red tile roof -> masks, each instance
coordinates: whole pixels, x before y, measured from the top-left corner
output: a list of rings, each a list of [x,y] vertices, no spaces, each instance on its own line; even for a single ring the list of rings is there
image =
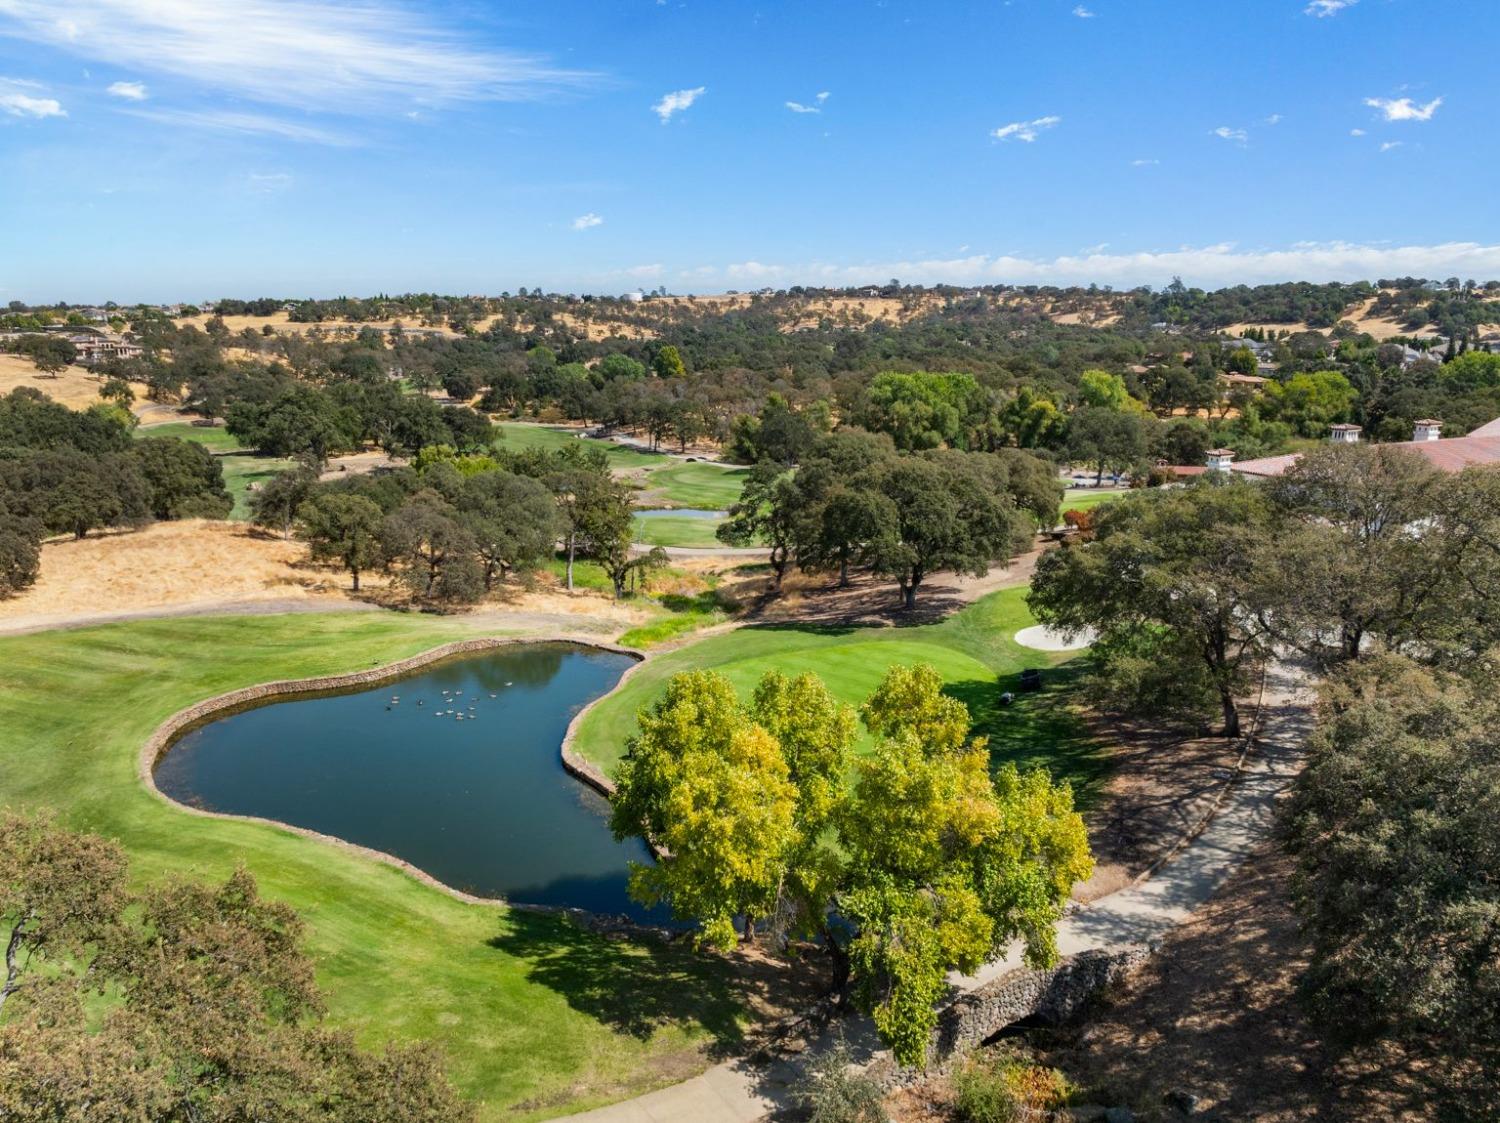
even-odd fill
[[[1500,418],[1465,437],[1396,443],[1389,446],[1413,450],[1423,456],[1436,468],[1449,472],[1457,472],[1468,466],[1500,464]],[[1237,463],[1232,466],[1234,472],[1261,477],[1280,476],[1298,460],[1300,454],[1288,454]]]

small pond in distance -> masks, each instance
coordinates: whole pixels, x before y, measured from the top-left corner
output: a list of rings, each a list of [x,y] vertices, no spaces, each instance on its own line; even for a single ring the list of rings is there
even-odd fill
[[[729,512],[723,510],[717,510],[682,508],[654,508],[634,510],[634,517],[642,519],[669,518],[684,518],[704,520],[714,520],[726,518]]]
[[[611,689],[634,661],[626,655],[561,643],[519,645],[450,660],[381,686],[287,698],[228,714],[186,733],[168,751],[154,771],[158,788],[180,802],[221,812],[264,817],[313,830],[398,856],[454,888],[522,903],[570,906],[658,921],[666,916],[630,902],[626,890],[627,862],[650,860],[639,840],[616,843],[607,827],[608,802],[562,769],[559,745],[575,712]]]

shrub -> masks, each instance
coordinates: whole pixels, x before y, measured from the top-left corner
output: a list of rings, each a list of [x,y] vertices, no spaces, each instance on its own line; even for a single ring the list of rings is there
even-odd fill
[[[972,1059],[954,1078],[958,1118],[966,1123],[1030,1123],[1044,1119],[1053,1111],[1065,1105],[1069,1092],[1065,1079],[1058,1071],[1033,1064],[1025,1058],[1009,1052],[1002,1052]]]
[[[809,1123],[888,1123],[889,1118],[884,1109],[882,1091],[872,1079],[851,1070],[851,1055],[846,1043],[841,1037],[833,1047],[812,1061],[805,1074],[792,1091],[793,1104],[806,1113]]]

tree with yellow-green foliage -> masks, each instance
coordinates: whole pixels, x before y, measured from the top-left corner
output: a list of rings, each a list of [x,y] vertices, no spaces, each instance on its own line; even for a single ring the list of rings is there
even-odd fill
[[[747,706],[727,679],[711,671],[674,676],[661,700],[643,711],[618,776],[612,823],[616,836],[641,835],[659,847],[660,862],[633,871],[631,892],[647,904],[668,903],[679,919],[697,921],[702,945],[728,949],[737,941],[733,918],[742,917],[746,939],[762,926],[784,946],[791,936],[818,932],[835,965],[835,985],[869,1015],[902,1064],[923,1062],[949,970],[972,971],[1019,938],[1029,963],[1043,966],[1056,960],[1054,929],[1073,884],[1093,870],[1085,829],[1067,784],[1054,784],[1045,772],[1006,765],[992,774],[986,741],[970,737],[970,715],[961,703],[943,694],[941,679],[931,667],[895,667],[861,711],[865,724],[878,740],[873,754],[850,767],[857,718],[814,676],[765,675]]]

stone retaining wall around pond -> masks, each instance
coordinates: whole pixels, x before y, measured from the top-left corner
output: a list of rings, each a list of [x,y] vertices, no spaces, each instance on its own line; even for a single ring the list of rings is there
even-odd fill
[[[144,744],[138,758],[138,776],[149,791],[178,810],[202,817],[267,825],[340,848],[402,870],[418,880],[465,903],[511,907],[517,910],[567,915],[585,926],[618,932],[633,924],[623,918],[599,918],[584,910],[559,906],[511,904],[503,899],[482,897],[458,890],[399,857],[309,829],[261,817],[229,814],[186,805],[170,798],[155,785],[154,768],[179,736],[212,718],[266,699],[368,686],[398,679],[412,672],[449,659],[508,646],[565,643],[645,659],[640,651],[586,637],[557,636],[553,637],[482,637],[449,643],[414,656],[361,671],[295,680],[275,681],[238,689],[183,708],[158,726]],[[561,761],[569,773],[609,796],[614,787],[599,770],[564,747]],[[665,931],[647,926],[634,926],[643,934],[657,935]],[[639,661],[626,675],[639,668]],[[577,718],[569,727],[570,737]]]

